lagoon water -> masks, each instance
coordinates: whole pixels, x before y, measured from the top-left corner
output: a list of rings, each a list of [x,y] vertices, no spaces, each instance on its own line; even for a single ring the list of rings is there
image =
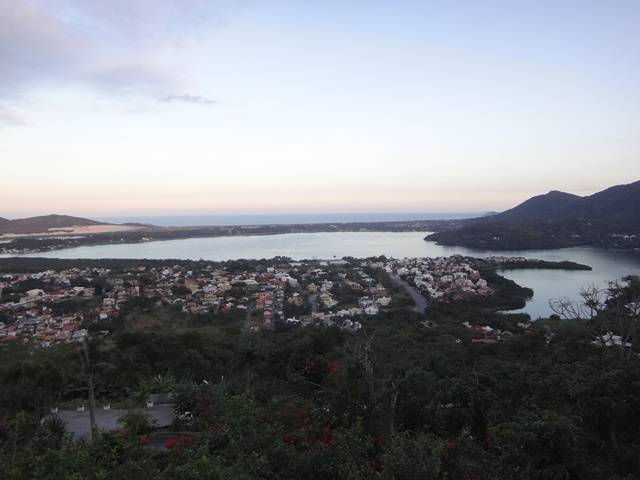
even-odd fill
[[[534,270],[515,270],[502,272],[505,276],[524,286],[534,289],[534,296],[523,310],[534,318],[550,315],[549,300],[564,298],[577,299],[580,289],[594,284],[603,287],[610,281],[629,275],[640,275],[640,254],[629,253],[582,247],[553,250],[536,250],[501,252],[442,246],[422,240],[428,232],[336,232],[332,233],[311,233],[183,239],[132,244],[89,246],[29,255],[34,256],[58,258],[139,258],[162,259],[201,259],[218,261],[245,258],[257,259],[285,256],[295,259],[331,259],[345,256],[364,257],[384,255],[394,258],[461,255],[481,257],[492,255],[509,255],[555,261],[568,260],[592,266],[592,271]]]

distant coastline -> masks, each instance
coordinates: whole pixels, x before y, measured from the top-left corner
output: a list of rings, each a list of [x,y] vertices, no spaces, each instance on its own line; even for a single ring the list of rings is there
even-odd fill
[[[480,217],[486,213],[480,212],[367,212],[363,213],[303,213],[271,214],[210,214],[160,215],[132,215],[96,217],[96,220],[111,224],[143,224],[161,227],[194,227],[227,226],[274,225],[300,225],[336,223],[361,223],[427,221],[458,220]]]
[[[106,217],[98,220],[56,214],[20,219],[0,218],[0,238],[15,237],[11,242],[1,244],[0,254],[25,254],[83,246],[122,243],[137,243],[158,240],[247,235],[271,235],[291,233],[350,232],[433,232],[423,239],[447,246],[461,246],[480,250],[507,251],[550,249],[584,246],[632,251],[637,252],[640,248],[640,210],[636,207],[640,201],[640,180],[626,185],[617,185],[585,197],[558,191],[536,196],[504,212],[485,214],[473,212],[435,212],[263,214]]]
[[[425,212],[421,213],[407,212],[379,213],[278,214],[202,215],[104,217],[93,219],[60,215],[50,215],[13,220],[3,219],[4,223],[0,227],[0,254],[18,255],[44,252],[84,246],[143,243],[143,242],[205,237],[249,236],[296,233],[345,232],[371,231],[383,232],[414,231],[433,232],[462,227],[462,222],[479,214],[474,212]]]

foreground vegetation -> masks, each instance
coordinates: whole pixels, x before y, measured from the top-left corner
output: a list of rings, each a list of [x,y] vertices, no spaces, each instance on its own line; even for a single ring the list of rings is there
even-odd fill
[[[464,304],[432,306],[428,314],[435,327],[425,328],[419,315],[409,310],[397,310],[369,319],[358,333],[332,328],[286,328],[249,333],[239,320],[214,315],[177,328],[163,328],[164,317],[153,331],[132,331],[123,324],[110,335],[90,341],[87,365],[75,344],[64,344],[37,350],[13,344],[0,351],[0,479],[126,479],[220,479],[368,478],[485,479],[631,479],[640,477],[640,364],[634,352],[637,316],[625,314],[624,306],[640,298],[640,284],[633,280],[628,287],[612,292],[590,317],[572,322],[555,318],[522,329],[523,315],[500,315],[485,305]],[[98,402],[124,405],[132,410],[119,433],[98,433],[92,443],[74,442],[61,424],[46,417],[52,405],[72,405],[86,398],[87,377],[91,376]],[[149,393],[173,393],[179,418],[169,430],[180,433],[162,448],[153,448],[148,437],[156,430],[139,409]],[[461,324],[467,322],[509,329],[519,333],[493,345],[473,344],[468,330]],[[592,342],[612,329],[630,343],[631,348],[600,348]]]

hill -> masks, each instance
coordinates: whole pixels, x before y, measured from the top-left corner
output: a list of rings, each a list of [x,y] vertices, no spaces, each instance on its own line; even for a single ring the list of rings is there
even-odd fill
[[[0,234],[21,234],[44,233],[51,229],[92,226],[101,225],[107,225],[104,223],[85,218],[62,215],[46,215],[5,221],[0,220]]]
[[[584,203],[589,218],[594,221],[630,228],[637,228],[640,224],[640,180],[631,184],[612,187],[585,198]]]
[[[546,222],[561,221],[569,216],[576,215],[581,209],[580,205],[583,199],[576,195],[558,191],[552,191],[547,194],[536,196],[507,211],[490,216],[483,217],[483,220],[496,221],[504,221],[510,223]]]
[[[2,217],[0,217],[0,227],[6,224],[6,223],[10,222],[10,220]]]
[[[568,193],[557,191],[552,191],[544,195],[534,197],[507,211],[488,217],[483,217],[483,220],[511,223],[528,223],[585,222],[623,225],[626,227],[640,224],[640,180],[631,184],[615,186],[589,196],[582,197]]]
[[[559,191],[552,191],[546,194],[533,197],[513,208],[503,212],[466,221],[460,229],[428,235],[427,240],[434,240],[443,245],[460,245],[476,248],[485,248],[509,250],[516,249],[557,248],[581,245],[587,245],[610,248],[640,248],[640,180],[626,185],[615,186],[589,196],[583,197]]]

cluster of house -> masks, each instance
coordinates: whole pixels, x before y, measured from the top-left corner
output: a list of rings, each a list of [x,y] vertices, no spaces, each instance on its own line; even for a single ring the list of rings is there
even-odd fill
[[[499,256],[491,255],[493,256],[484,257],[483,260],[489,263],[499,266],[506,263],[515,264],[523,262],[528,262],[526,261],[530,260],[525,257],[521,256]]]
[[[21,339],[29,339],[45,346],[58,342],[79,341],[86,337],[88,331],[82,327],[84,320],[84,313],[71,307],[73,301],[95,296],[95,289],[87,284],[86,286],[80,285],[83,272],[77,268],[58,272],[49,270],[28,275],[0,275],[0,342],[11,342]]]
[[[488,325],[471,324],[467,321],[462,323],[468,330],[470,334],[472,343],[489,344],[494,344],[512,335],[511,331],[494,328]],[[522,328],[528,328],[523,324]]]
[[[362,327],[357,317],[377,314],[391,303],[391,296],[387,289],[367,274],[362,268],[343,261],[289,262],[271,266],[256,264],[253,268],[238,269],[211,264],[193,271],[182,265],[141,266],[120,270],[101,268],[73,268],[61,271],[50,270],[29,274],[0,276],[0,342],[25,341],[47,346],[53,343],[79,341],[87,337],[87,325],[120,317],[130,311],[136,299],[144,299],[147,305],[159,307],[173,305],[192,315],[231,315],[244,322],[248,329],[272,328],[276,322],[298,325],[322,324],[357,330]]]
[[[23,255],[28,254],[35,253],[38,251],[34,249],[22,248],[17,248],[9,247],[2,244],[9,242],[8,241],[0,241],[0,255]],[[2,235],[0,235],[0,238],[2,238]]]
[[[363,320],[402,303],[394,302],[394,291],[399,291],[389,280],[405,287],[416,301],[456,301],[479,295],[490,295],[492,290],[481,276],[472,259],[459,256],[453,257],[336,261],[275,262],[271,265],[258,262],[243,264],[205,264],[193,269],[184,265],[137,266],[123,269],[93,268],[71,268],[59,271],[47,270],[30,274],[0,274],[0,344],[20,341],[46,346],[56,343],[83,341],[90,331],[108,330],[109,321],[125,317],[141,305],[149,309],[172,306],[173,310],[186,313],[189,318],[220,318],[240,321],[245,328],[252,330],[274,327],[277,323],[295,326],[322,325],[352,330],[361,330]],[[490,326],[464,323],[474,343],[495,343],[512,334]],[[626,340],[612,333],[599,341],[604,346],[626,346]],[[495,264],[518,261],[519,257],[492,257],[490,261]],[[637,318],[640,311],[640,303],[630,303],[627,307],[629,314]],[[531,322],[517,326],[526,332],[531,326]]]
[[[287,323],[297,325],[323,324],[328,326],[335,325],[345,329],[357,330],[362,327],[358,317],[377,315],[383,309],[390,306],[392,298],[388,290],[378,281],[365,272],[368,262],[363,262],[359,265],[352,265],[348,268],[341,268],[348,262],[340,261],[320,262],[319,267],[307,269],[300,275],[300,282],[306,293],[311,310],[308,314],[299,318],[293,317],[287,319]],[[295,266],[303,266],[298,262]]]
[[[407,258],[399,260],[390,260],[379,265],[381,268],[407,282],[428,299],[441,299],[453,301],[458,301],[476,295],[488,295],[493,292],[485,279],[481,278],[479,271],[472,267],[465,257],[457,256],[449,257],[421,258]]]

